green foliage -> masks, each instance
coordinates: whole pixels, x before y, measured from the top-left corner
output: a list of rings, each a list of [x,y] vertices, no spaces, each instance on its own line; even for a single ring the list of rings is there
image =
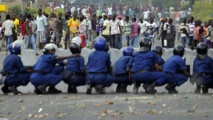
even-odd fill
[[[151,0],[153,6],[158,6],[166,8],[165,7],[167,8],[172,7],[176,8],[180,6],[180,0]]]
[[[12,7],[8,9],[10,13],[16,14],[17,15],[21,13],[21,7],[19,5],[16,5],[12,6]]]
[[[64,9],[60,8],[56,10],[52,11],[51,12],[51,8],[48,7],[41,9],[44,10],[42,11],[49,15],[53,12],[54,13],[57,15],[60,13],[65,14]],[[36,13],[39,12],[35,9],[30,9],[29,13],[30,11],[30,14],[33,14],[35,16],[39,15]]]
[[[186,10],[192,6],[190,5],[192,4],[188,3],[186,4],[185,4],[180,7],[182,11],[183,10]]]
[[[56,10],[50,11],[52,10],[48,7],[44,8],[43,11],[49,15],[50,15],[51,12],[55,13],[57,15],[60,13],[64,14],[64,12],[65,14],[64,9],[60,8]]]
[[[209,2],[195,1],[195,4],[193,6],[192,17],[193,15],[196,20],[200,20],[204,22],[204,21],[208,21],[208,20],[213,18],[213,11],[212,13],[213,7],[213,0]]]
[[[37,14],[37,9],[31,8],[29,9],[25,9],[25,14],[34,14],[32,15]]]

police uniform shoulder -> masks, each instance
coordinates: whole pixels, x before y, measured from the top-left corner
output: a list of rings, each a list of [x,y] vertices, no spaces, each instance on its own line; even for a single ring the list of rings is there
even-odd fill
[[[46,54],[44,55],[43,56],[43,57],[52,58],[54,58],[58,56],[56,55]]]
[[[85,59],[84,58],[81,54],[79,58],[81,59]]]
[[[133,57],[131,56],[123,56],[118,59],[129,59]]]
[[[142,52],[138,51],[134,53],[136,54],[134,55],[139,54]]]
[[[207,57],[208,59],[213,61],[213,58],[207,55]]]

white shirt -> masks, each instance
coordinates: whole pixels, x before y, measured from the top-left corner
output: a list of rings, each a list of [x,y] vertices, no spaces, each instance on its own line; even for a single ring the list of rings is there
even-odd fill
[[[82,14],[82,15],[86,16],[86,9],[84,7],[81,12]]]
[[[194,23],[195,22],[191,23],[188,24],[189,28],[189,32],[190,32],[189,36],[193,36],[194,34],[194,30],[195,26]]]
[[[119,27],[120,23],[118,19],[117,19],[114,21],[111,20],[110,24],[111,28],[111,34],[115,35],[116,34],[120,34],[119,29]]]
[[[144,19],[148,19],[149,17],[149,15],[150,11],[145,11],[144,14]]]
[[[152,33],[152,31],[153,31],[158,27],[156,23],[155,22],[151,23],[148,23],[147,27],[148,25],[148,33]]]
[[[92,30],[91,20],[88,20],[88,30]]]
[[[108,15],[112,15],[112,7],[109,7],[108,10]]]
[[[41,16],[37,16],[36,22],[37,26],[37,31],[45,31],[45,26],[47,26],[47,20],[45,16],[43,15]]]
[[[75,7],[72,7],[71,9],[71,13],[74,13],[75,11]]]
[[[36,20],[32,20],[34,21],[31,21],[32,25],[32,33],[36,28]]]
[[[147,27],[149,24],[147,21],[143,21],[143,23],[139,22],[139,24],[141,29],[141,33],[142,35],[145,31],[146,33]]]
[[[181,23],[179,30],[180,28],[180,30],[184,28],[188,31],[187,32],[189,31],[188,24],[184,25],[184,23]],[[182,31],[181,33],[181,37],[186,37],[186,33],[185,35]]]
[[[2,29],[5,28],[4,36],[5,34],[5,36],[9,36],[13,34],[12,29],[14,26],[14,25],[13,21],[9,20],[5,20],[7,21],[3,22]]]
[[[122,27],[124,27],[124,22],[121,18],[121,20],[119,20],[121,28],[121,32],[122,31]],[[120,31],[119,27],[118,30],[119,31]]]

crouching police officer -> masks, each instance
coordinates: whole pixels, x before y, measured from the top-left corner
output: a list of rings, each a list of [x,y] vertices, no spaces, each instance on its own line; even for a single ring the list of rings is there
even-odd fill
[[[115,77],[115,82],[113,83],[117,83],[116,93],[127,93],[127,85],[131,85],[133,83],[131,79],[130,72],[132,65],[134,50],[132,47],[125,47],[123,50],[123,56],[117,60],[114,67]]]
[[[91,94],[92,87],[95,86],[96,86],[96,90],[101,94],[105,94],[104,87],[110,87],[114,80],[114,78],[110,75],[111,71],[111,66],[110,55],[107,51],[106,53],[107,46],[106,41],[104,37],[96,37],[94,45],[95,51],[93,52],[89,55],[87,72],[88,72],[87,78],[88,86],[86,94]]]
[[[176,86],[180,86],[186,82],[188,78],[189,77],[191,76],[189,72],[187,72],[187,67],[184,59],[182,58],[185,52],[184,46],[178,45],[174,47],[173,52],[173,56],[172,56],[167,60],[166,61],[163,66],[163,71],[167,74],[168,78],[169,79],[165,82],[169,85],[166,86],[166,90],[168,90],[168,93],[174,94],[179,92],[176,90]]]
[[[132,78],[134,82],[133,94],[134,93],[138,93],[138,89],[141,83],[145,84],[147,86],[144,86],[145,92],[152,94],[155,94],[157,91],[153,88],[156,86],[161,86],[167,80],[166,77],[167,77],[165,73],[163,72],[157,72],[161,70],[159,70],[158,58],[156,54],[154,52],[150,51],[151,47],[151,41],[147,38],[143,38],[139,43],[140,46],[139,51],[138,53],[137,51],[133,57],[133,65],[131,70],[132,74]],[[156,71],[153,71],[153,66],[154,66]]]
[[[57,47],[55,44],[52,43],[46,44],[43,51],[44,54],[39,58],[37,62],[34,66],[34,74],[33,72],[30,78],[31,83],[35,86],[35,93],[38,94],[48,94],[46,93],[55,94],[63,92],[61,91],[56,89],[55,87],[62,79],[61,72],[63,72],[64,66],[65,65],[61,60],[67,59],[73,57],[75,57],[75,55],[65,56],[64,57],[56,56],[55,53],[57,49]],[[49,86],[48,92],[47,90],[46,92],[46,87],[48,87]],[[59,63],[59,66],[56,66],[56,63]]]
[[[165,62],[163,58],[162,59],[163,52],[163,48],[159,46],[155,46],[153,50],[153,52],[157,54],[158,58],[158,62],[160,70],[164,69],[163,68],[163,65]]]
[[[10,54],[4,59],[3,68],[4,72],[6,72],[6,78],[4,84],[3,88],[2,86],[2,91],[5,95],[6,94],[10,92],[14,92],[12,93],[17,94],[21,93],[21,92],[17,90],[17,87],[21,85],[25,86],[29,83],[30,77],[30,70],[25,69],[22,62],[20,57],[18,55],[22,54],[21,53],[21,48],[23,44],[23,42],[22,40],[18,40],[10,44],[8,50],[9,48]]]
[[[203,95],[204,94],[208,93],[208,89],[213,87],[213,69],[213,59],[207,55],[208,50],[208,46],[203,42],[202,42],[198,44],[196,48],[197,52],[197,55],[194,61],[193,71],[193,75],[190,81],[193,85],[195,81],[197,87],[196,88],[195,93],[200,93],[202,88]]]
[[[81,55],[80,57],[81,50],[81,46],[80,46],[82,41],[80,37],[77,37],[73,38],[71,43],[70,46],[70,50],[73,55],[79,55],[79,57],[73,58],[69,58],[67,61],[67,65],[65,70],[62,74],[64,82],[68,84],[68,93],[77,93],[77,86],[85,85],[86,84],[85,71],[84,59]]]

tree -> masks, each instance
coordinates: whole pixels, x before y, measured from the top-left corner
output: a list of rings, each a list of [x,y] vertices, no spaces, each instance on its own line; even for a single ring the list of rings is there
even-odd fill
[[[172,7],[176,8],[180,6],[180,0],[152,0],[152,5],[155,6],[166,7],[167,8]]]
[[[16,6],[11,6],[13,7],[9,8],[9,12],[14,14],[17,15],[21,13],[21,7],[18,5],[14,5]]]
[[[204,21],[208,21],[208,20],[213,18],[213,11],[212,13],[213,7],[213,0],[212,0],[208,2],[200,1],[195,1],[194,6],[193,4],[193,8],[192,15],[195,19],[200,20],[204,22]]]

